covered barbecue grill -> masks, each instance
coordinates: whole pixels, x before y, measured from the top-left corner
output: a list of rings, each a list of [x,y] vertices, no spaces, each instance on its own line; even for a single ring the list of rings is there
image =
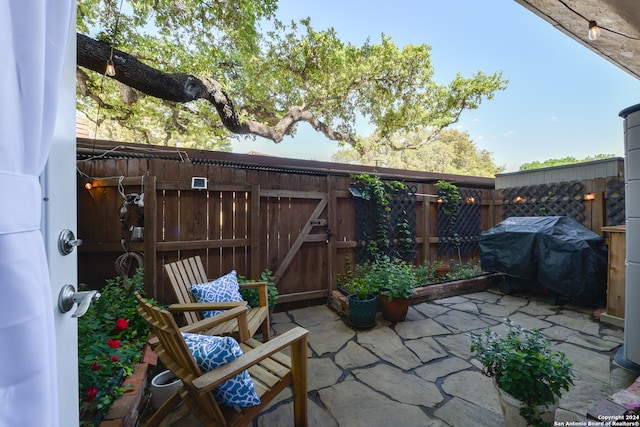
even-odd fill
[[[599,301],[606,296],[607,264],[607,248],[602,237],[591,231],[569,217],[559,216],[547,216],[545,217],[511,217],[480,235],[479,244],[481,256],[481,266],[484,271],[494,271],[506,274],[506,290],[509,291],[509,283],[525,284],[525,286],[542,286],[558,295],[570,298],[580,297],[584,299]]]

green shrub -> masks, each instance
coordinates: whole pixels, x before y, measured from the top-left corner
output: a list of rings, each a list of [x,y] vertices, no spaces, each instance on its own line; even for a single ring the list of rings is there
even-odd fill
[[[115,399],[124,393],[123,380],[133,372],[134,365],[139,361],[150,330],[149,326],[137,312],[134,291],[144,293],[143,273],[140,268],[133,278],[125,281],[118,277],[112,280],[107,280],[105,287],[100,291],[101,297],[94,302],[85,314],[78,319],[78,355],[80,410],[80,425],[85,426],[97,425]]]
[[[573,385],[572,372],[572,365],[565,353],[551,351],[549,342],[544,338],[539,330],[527,330],[507,319],[508,333],[502,337],[488,327],[482,334],[471,333],[471,350],[480,360],[483,366],[483,373],[495,379],[497,385],[504,391],[525,404],[519,412],[531,426],[544,426],[535,407],[536,406],[554,402],[556,396],[560,397],[563,389],[569,391],[569,386]]]
[[[372,263],[366,277],[370,284],[380,294],[386,296],[389,300],[393,300],[397,298],[409,298],[413,293],[413,289],[416,285],[416,275],[414,271],[414,266],[410,263],[402,260],[392,259],[387,256],[380,256]]]
[[[275,285],[275,280],[273,272],[267,269],[262,272],[259,280],[267,283],[267,291],[268,305],[271,306],[276,304],[280,293]],[[250,289],[240,289],[240,294],[251,307],[259,307],[260,305],[258,290],[249,288]],[[255,282],[255,280],[245,279],[244,276],[238,275],[238,279],[239,283],[248,283]]]

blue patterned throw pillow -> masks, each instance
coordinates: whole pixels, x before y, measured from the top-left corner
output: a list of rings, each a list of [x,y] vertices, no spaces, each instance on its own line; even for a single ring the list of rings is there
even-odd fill
[[[241,296],[235,270],[232,270],[231,272],[211,282],[191,286],[190,290],[197,302],[207,303],[212,302],[230,302],[243,301],[243,297]],[[222,310],[201,311],[202,318],[207,318],[225,312]]]
[[[188,333],[182,333],[185,341],[203,373],[211,371],[235,359],[243,354],[242,350],[236,340],[230,337],[207,336]],[[215,399],[221,405],[233,407],[248,407],[258,405],[260,400],[248,371],[245,371],[228,380],[212,391]]]

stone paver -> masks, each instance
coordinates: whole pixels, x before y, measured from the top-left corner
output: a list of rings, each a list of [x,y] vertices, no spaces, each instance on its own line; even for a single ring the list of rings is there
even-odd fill
[[[503,296],[493,292],[484,291],[476,292],[477,293],[469,294],[465,295],[465,297],[471,300],[484,302],[491,303],[496,303]]]
[[[581,379],[588,377],[595,379],[606,384],[610,384],[611,380],[610,365],[612,364],[608,355],[595,352],[572,344],[563,343],[553,347],[566,353],[574,367],[575,374]]]
[[[404,370],[414,369],[422,364],[422,361],[410,350],[404,346],[399,336],[391,328],[378,328],[367,332],[359,333],[357,339],[359,344],[368,349],[382,359]]]
[[[513,314],[518,308],[514,306],[501,305],[493,303],[482,303],[478,305],[479,311],[484,315],[488,315],[497,318],[497,320],[501,320]]]
[[[410,426],[429,426],[433,424],[432,420],[418,407],[414,405],[399,403],[375,391],[366,385],[354,380],[349,380],[337,384],[329,388],[320,390],[319,395],[322,402],[331,412],[339,426],[358,427],[385,427],[397,425]]]
[[[560,314],[546,317],[546,320],[550,322],[563,327],[572,329],[590,335],[597,336],[599,332],[599,324],[592,322],[588,321],[588,317],[577,317]]]
[[[331,386],[337,382],[343,374],[343,370],[336,365],[330,358],[310,358],[308,361],[308,391],[318,390],[322,388]]]
[[[329,353],[334,353],[342,348],[350,339],[354,338],[356,334],[354,330],[345,325],[342,321],[330,321],[329,323],[311,326],[306,328],[309,332],[309,345],[314,352],[319,356]]]
[[[293,405],[290,401],[290,403],[278,406],[276,409],[260,416],[257,421],[257,425],[260,427],[279,426],[286,426],[291,425],[293,418]],[[337,427],[340,425],[327,410],[322,408],[313,401],[309,401],[308,406],[308,415],[309,427]]]
[[[486,322],[476,315],[457,310],[451,310],[446,313],[435,318],[437,322],[448,327],[454,331],[462,332],[466,332],[490,326],[490,324]]]
[[[560,341],[564,341],[595,350],[607,352],[619,347],[620,343],[591,335],[587,335],[575,330],[564,327],[556,326],[544,329],[544,335],[551,340]]]
[[[426,380],[434,382],[438,379],[446,376],[452,373],[467,369],[473,366],[464,360],[457,357],[447,357],[447,358],[430,363],[416,369],[415,373]]]
[[[491,411],[498,413],[501,411],[497,393],[487,392],[494,389],[492,379],[476,371],[462,371],[448,376],[442,383],[442,388],[448,395],[455,396],[480,406]]]
[[[564,392],[560,401],[560,407],[568,412],[572,412],[574,416],[581,416],[583,420],[586,413],[595,404],[591,403],[593,394],[604,396],[608,396],[615,390],[611,385],[589,378],[581,380],[574,380],[575,384],[568,391]],[[568,421],[572,419],[566,419],[562,421]]]
[[[451,331],[430,318],[413,321],[407,321],[399,323],[395,326],[395,330],[398,335],[405,339],[414,339],[429,336],[449,334]]]
[[[623,342],[622,328],[602,323],[593,318],[592,309],[578,305],[553,306],[548,298],[531,295],[505,295],[495,290],[490,290],[411,305],[406,322],[390,323],[378,315],[376,328],[357,332],[327,306],[310,307],[276,314],[272,317],[272,330],[277,335],[299,324],[309,330],[309,422],[311,426],[380,427],[401,425],[405,427],[422,426],[439,427],[456,426],[504,426],[496,392],[491,379],[483,375],[479,361],[471,355],[469,332],[480,332],[488,326],[500,334],[505,333],[504,318],[509,318],[528,329],[539,328],[552,343],[552,348],[566,352],[574,366],[575,384],[561,398],[555,421],[567,423],[584,420],[589,409],[615,392],[632,384],[637,375],[615,365],[613,361],[616,351]],[[255,425],[262,427],[291,425],[292,413],[291,392],[287,390],[280,394],[258,418]],[[181,415],[170,414],[163,426],[181,427],[201,425],[183,406]]]
[[[434,318],[439,315],[447,312],[449,309],[448,307],[438,304],[427,303],[423,303],[412,307],[417,311],[423,314],[424,317],[430,319]]]
[[[450,353],[465,360],[470,358],[472,355],[470,349],[470,337],[466,334],[462,334],[453,334],[445,336],[435,337],[436,341],[442,346]]]
[[[442,358],[447,356],[447,354],[437,342],[432,337],[427,337],[418,339],[405,341],[405,346],[418,356],[424,364],[433,360]]]
[[[387,365],[378,365],[372,368],[356,370],[352,372],[355,377],[373,389],[388,396],[392,399],[403,403],[433,407],[442,401],[443,397],[438,389],[433,382],[429,382],[418,376],[404,373],[397,368]]]
[[[529,304],[529,303],[528,299],[514,296],[510,295],[505,295],[498,299],[497,304],[518,307],[523,307]]]
[[[529,315],[529,314],[518,312],[509,317],[515,323],[520,325],[526,329],[538,329],[542,330],[550,327],[554,325],[546,321],[541,318]]]
[[[450,307],[455,310],[472,313],[476,314],[479,313],[479,309],[477,304],[476,303],[469,301],[465,301],[467,302],[451,305]]]
[[[330,310],[327,310],[325,306],[312,306],[314,307],[309,307],[303,310],[297,310],[290,312],[296,324],[308,329],[313,326],[328,324],[331,324],[336,321],[340,321],[340,316],[336,313]]]
[[[381,360],[368,350],[358,344],[354,340],[347,343],[346,347],[338,352],[335,357],[335,363],[344,369],[358,368],[367,366],[378,362]]]
[[[460,426],[481,426],[502,427],[505,425],[501,414],[484,408],[476,404],[457,397],[454,397],[435,411],[434,415],[448,424],[455,427]]]

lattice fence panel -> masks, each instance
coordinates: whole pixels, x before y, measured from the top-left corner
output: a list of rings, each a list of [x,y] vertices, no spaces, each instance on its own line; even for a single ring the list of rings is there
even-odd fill
[[[608,226],[623,225],[625,222],[625,185],[624,180],[613,178],[607,181],[606,204],[606,220]]]
[[[374,201],[356,198],[355,203],[357,245],[355,249],[356,263],[363,263],[371,259],[373,253],[385,254],[391,257],[405,259],[414,259],[417,254],[417,227],[415,185],[404,191],[398,191],[390,196],[389,204],[385,207],[378,207]]]
[[[509,188],[503,190],[502,194],[503,202],[503,211],[502,218],[529,216],[570,216],[580,223],[584,222],[585,218],[584,212],[585,208],[583,200],[584,194],[584,185],[578,181]]]
[[[438,251],[440,255],[451,255],[457,252],[456,243],[450,236],[457,234],[459,240],[460,250],[460,254],[474,253],[479,250],[478,243],[479,236],[481,232],[481,214],[482,190],[465,188],[458,188],[460,199],[459,205],[460,207],[454,230],[450,230],[450,227],[447,215],[439,209],[437,214],[438,232]]]
[[[360,264],[366,262],[368,259],[368,253],[367,248],[370,247],[370,242],[375,241],[377,233],[377,207],[374,201],[360,198],[355,198],[355,205],[356,229],[357,242],[355,250],[356,258],[356,263]]]
[[[417,233],[416,212],[416,187],[412,186],[406,191],[398,192],[391,197],[387,237],[389,242],[388,253],[389,256],[402,259],[414,259],[417,255],[417,241],[416,237]]]

